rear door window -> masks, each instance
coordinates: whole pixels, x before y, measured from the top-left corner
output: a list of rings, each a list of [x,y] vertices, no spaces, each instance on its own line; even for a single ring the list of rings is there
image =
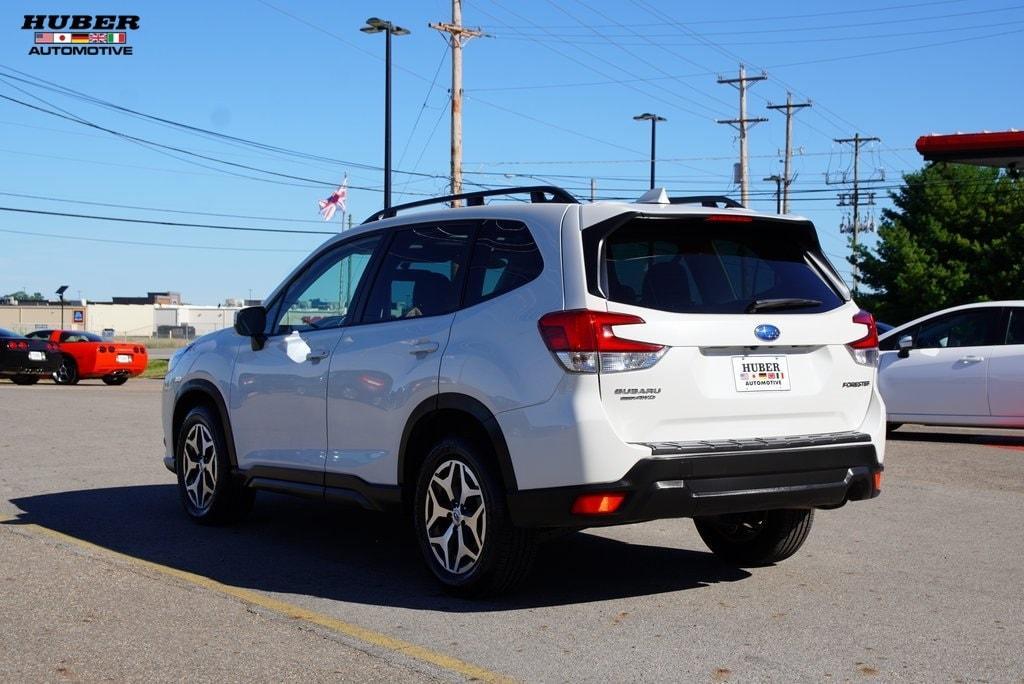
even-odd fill
[[[362,322],[369,323],[438,315],[453,312],[459,304],[473,230],[473,223],[463,223],[417,226],[397,231],[382,262],[369,295]]]
[[[526,225],[517,221],[487,220],[480,225],[474,246],[464,306],[469,306],[503,294],[531,281],[542,273],[543,262],[539,249]]]
[[[801,232],[790,226],[762,221],[738,224],[709,223],[701,217],[694,219],[666,220],[635,220],[616,230],[605,239],[601,277],[604,293],[612,301],[674,313],[744,313],[754,301],[786,299],[815,300],[817,304],[785,309],[787,313],[812,313],[830,310],[841,305],[844,300],[809,257],[810,251],[815,249]]]

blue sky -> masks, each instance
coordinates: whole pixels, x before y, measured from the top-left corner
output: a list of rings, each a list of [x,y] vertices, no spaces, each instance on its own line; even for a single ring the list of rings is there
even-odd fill
[[[664,0],[546,0],[475,2],[464,3],[464,22],[491,35],[470,42],[464,52],[464,173],[467,187],[555,182],[586,198],[593,176],[599,197],[638,197],[648,184],[649,126],[631,117],[651,111],[669,119],[658,127],[658,181],[674,194],[739,193],[731,179],[738,148],[734,130],[714,120],[737,117],[737,91],[716,83],[716,75],[734,76],[741,59],[752,73],[765,69],[769,79],[751,87],[748,114],[770,119],[750,130],[753,207],[774,211],[774,184],[760,179],[780,172],[785,120],[765,104],[784,102],[787,90],[815,104],[794,118],[795,163],[791,211],[812,217],[834,262],[848,272],[834,188],[823,181],[850,169],[850,149],[831,140],[859,133],[882,139],[864,150],[863,174],[885,173],[885,189],[922,164],[913,144],[922,133],[1021,128],[1020,77],[1024,3],[983,0],[878,0],[862,3],[681,3]],[[163,221],[299,230],[338,230],[340,223],[319,224],[315,204],[347,173],[352,187],[349,208],[357,222],[381,207],[384,38],[358,32],[368,16],[382,16],[413,31],[394,40],[394,202],[447,192],[449,54],[444,39],[427,22],[451,20],[449,2],[329,3],[241,0],[229,3],[5,3],[0,58],[0,95],[62,114],[70,121],[0,98],[0,207]],[[0,210],[0,294],[20,289],[50,293],[61,283],[88,300],[174,289],[196,304],[266,294],[324,235],[262,233],[124,223]],[[20,30],[25,13],[140,14],[140,30],[128,33],[133,56],[29,56],[33,32]],[[155,116],[286,150],[268,150],[182,129],[96,104],[90,97]],[[167,150],[78,123],[74,119],[181,151]]]

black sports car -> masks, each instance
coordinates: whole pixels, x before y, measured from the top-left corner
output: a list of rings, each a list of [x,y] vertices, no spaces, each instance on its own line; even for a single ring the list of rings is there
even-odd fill
[[[0,377],[10,378],[15,384],[24,385],[34,384],[42,377],[51,376],[61,364],[61,355],[56,344],[43,340],[29,339],[12,331],[0,328]]]

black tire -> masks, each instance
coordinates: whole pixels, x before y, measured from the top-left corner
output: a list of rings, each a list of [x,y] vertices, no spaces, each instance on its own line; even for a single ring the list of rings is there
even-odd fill
[[[108,385],[115,386],[122,385],[126,383],[128,379],[128,375],[109,375],[101,377],[103,382]]]
[[[805,542],[812,526],[814,513],[813,509],[784,509],[769,511],[698,518],[694,520],[698,533],[714,554],[740,566],[760,566],[779,562],[792,556]]]
[[[413,506],[414,533],[426,563],[447,593],[464,597],[478,597],[496,595],[510,591],[528,574],[536,552],[535,536],[532,531],[514,527],[505,504],[505,494],[500,476],[482,448],[461,437],[450,436],[441,439],[432,447],[422,463],[417,477]],[[443,536],[446,524],[448,530],[457,530],[450,537],[452,543],[445,545],[431,543],[430,538]],[[433,479],[436,475],[448,480],[453,497],[444,502],[448,495],[443,486]],[[429,506],[440,515],[432,515],[432,523],[428,526],[428,491],[435,493]],[[460,541],[469,552],[476,552],[476,559],[465,556],[459,550]],[[458,516],[453,508],[444,516],[445,504],[458,507]],[[479,494],[461,495],[467,489],[479,489]],[[453,551],[456,559],[450,562]]]
[[[219,420],[207,406],[197,406],[189,411],[178,429],[175,458],[179,497],[187,515],[196,523],[213,525],[240,519],[251,509],[255,494],[253,490],[243,488],[233,477],[224,434]]]
[[[39,376],[19,375],[11,377],[12,382],[17,385],[27,386],[36,384],[39,380]]]
[[[78,383],[79,379],[79,374],[77,365],[72,357],[66,355],[62,357],[61,366],[54,372],[52,376],[56,384],[61,385],[73,385]]]

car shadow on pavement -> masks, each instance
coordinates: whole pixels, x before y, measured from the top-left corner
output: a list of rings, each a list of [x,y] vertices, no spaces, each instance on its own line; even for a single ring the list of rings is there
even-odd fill
[[[975,444],[985,446],[1018,449],[1024,448],[1024,432],[1019,435],[940,432],[931,431],[927,432],[911,431],[902,432],[898,431],[887,434],[887,440],[898,441],[910,441],[944,443]]]
[[[44,494],[11,500],[24,512],[9,525],[36,524],[132,557],[205,576],[226,584],[255,590],[305,595],[355,603],[455,612],[482,612],[571,604],[684,590],[749,578],[749,572],[721,563],[709,552],[631,544],[583,532],[564,535],[540,548],[534,570],[523,588],[511,596],[485,601],[460,600],[443,594],[426,570],[407,524],[401,517],[314,504],[283,496],[261,493],[252,514],[244,521],[224,527],[199,526],[186,519],[174,485],[143,485]]]

